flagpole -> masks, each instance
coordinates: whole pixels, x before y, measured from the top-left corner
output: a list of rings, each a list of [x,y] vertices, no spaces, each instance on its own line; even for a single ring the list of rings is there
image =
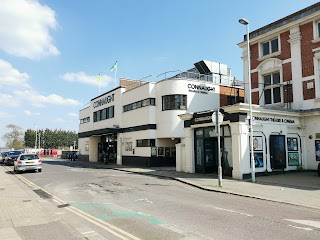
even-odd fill
[[[115,84],[114,88],[116,88],[116,84],[117,78],[116,78],[118,66],[117,62],[116,61],[117,66],[116,64],[115,75]]]
[[[101,77],[101,73],[99,73],[98,78],[98,82],[99,92],[99,96],[100,94],[100,87]]]

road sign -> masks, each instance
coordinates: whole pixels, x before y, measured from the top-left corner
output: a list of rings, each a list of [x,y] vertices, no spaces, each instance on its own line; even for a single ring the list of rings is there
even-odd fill
[[[215,110],[212,115],[212,122],[217,124],[217,113]],[[220,125],[223,121],[223,114],[220,112],[218,112],[218,122]]]

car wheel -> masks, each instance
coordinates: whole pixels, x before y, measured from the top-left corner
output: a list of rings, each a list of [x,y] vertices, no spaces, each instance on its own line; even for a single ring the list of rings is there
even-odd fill
[[[38,172],[42,172],[42,169],[38,169]]]
[[[318,169],[318,175],[320,178],[320,164],[319,162]]]

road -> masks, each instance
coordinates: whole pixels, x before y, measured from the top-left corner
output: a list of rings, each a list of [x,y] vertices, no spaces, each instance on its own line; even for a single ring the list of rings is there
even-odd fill
[[[49,161],[44,161],[42,173],[31,172],[15,175],[27,184],[36,189],[43,199],[51,203],[56,209],[56,214],[68,222],[77,230],[89,239],[237,239],[241,240],[256,239],[320,239],[320,211],[301,207],[220,193],[204,191],[176,181],[107,169],[102,169],[87,167],[64,161]]]

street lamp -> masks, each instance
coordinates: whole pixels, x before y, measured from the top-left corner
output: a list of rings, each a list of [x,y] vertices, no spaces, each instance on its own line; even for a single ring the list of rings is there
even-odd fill
[[[246,34],[247,46],[247,50],[248,68],[247,66],[248,74],[248,84],[249,94],[248,98],[249,106],[249,118],[250,140],[250,145],[251,155],[249,151],[249,153],[251,156],[252,183],[253,182],[255,182],[255,165],[253,147],[253,125],[252,120],[253,122],[252,111],[252,98],[251,79],[251,74],[250,67],[251,69],[250,60],[250,53],[249,34],[249,21],[243,18],[241,18],[238,22],[246,26]]]

